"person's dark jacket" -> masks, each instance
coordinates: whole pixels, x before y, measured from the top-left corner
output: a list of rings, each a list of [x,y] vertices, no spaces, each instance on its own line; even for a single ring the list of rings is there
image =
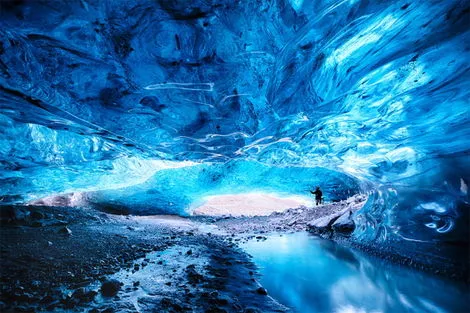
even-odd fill
[[[322,197],[322,191],[318,189],[314,191],[311,191],[311,193],[315,195],[315,198],[320,200]]]

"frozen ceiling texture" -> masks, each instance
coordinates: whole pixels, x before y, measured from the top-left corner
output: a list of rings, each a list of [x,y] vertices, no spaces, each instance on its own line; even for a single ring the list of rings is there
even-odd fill
[[[359,238],[416,242],[468,242],[470,117],[470,10],[468,1],[310,1],[306,0],[82,1],[2,1],[0,13],[0,201],[4,204],[23,203],[58,193],[84,192],[100,203],[182,213],[198,196],[221,192],[241,192],[255,188],[298,194],[317,184],[323,186],[328,200],[342,199],[352,192],[371,192],[370,201],[356,218],[362,227],[356,231]]]

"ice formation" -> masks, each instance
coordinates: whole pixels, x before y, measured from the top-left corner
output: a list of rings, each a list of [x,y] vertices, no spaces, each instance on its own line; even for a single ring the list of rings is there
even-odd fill
[[[223,0],[201,1],[77,1],[62,2],[32,1],[1,2],[0,19],[0,203],[5,204],[22,203],[64,192],[87,192],[90,199],[103,205],[122,205],[136,210],[183,213],[187,205],[203,196],[228,190],[249,191],[254,189],[299,194],[317,184],[322,185],[329,200],[345,198],[349,192],[371,192],[370,201],[355,218],[361,226],[356,231],[356,238],[395,241],[468,243],[469,217],[470,59],[470,9],[468,1],[325,1],[291,0],[241,1]]]

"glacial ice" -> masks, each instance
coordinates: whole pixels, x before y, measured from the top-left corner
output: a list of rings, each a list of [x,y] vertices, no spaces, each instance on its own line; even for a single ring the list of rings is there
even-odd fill
[[[354,217],[359,226],[354,235],[361,240],[468,244],[469,222],[470,54],[470,7],[467,1],[318,1],[298,0],[234,1],[230,0],[192,1],[62,1],[1,2],[0,14],[0,204],[24,203],[59,193],[82,192],[101,205],[123,205],[139,212],[167,212],[183,214],[188,205],[206,195],[224,192],[243,192],[254,189],[299,194],[319,183],[326,191],[328,200],[345,198],[349,192],[366,192],[372,194],[365,208]]]

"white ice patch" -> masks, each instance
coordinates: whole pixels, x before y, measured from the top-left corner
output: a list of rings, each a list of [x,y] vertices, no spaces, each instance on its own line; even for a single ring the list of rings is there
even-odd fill
[[[241,216],[263,216],[268,215],[274,212],[281,212],[291,208],[297,208],[303,206],[313,206],[313,201],[309,198],[295,195],[289,196],[282,196],[275,194],[252,192],[253,193],[231,194],[209,196],[203,199],[204,200],[203,204],[196,207],[191,208],[190,212],[195,215],[201,215],[218,216],[222,215]]]
[[[462,177],[460,180],[460,190],[462,194],[467,195],[468,193],[468,186],[463,179]]]
[[[428,203],[424,203],[420,205],[423,209],[427,210],[431,210],[437,213],[444,213],[447,211],[446,208],[445,208],[439,204],[435,202],[430,202]]]

